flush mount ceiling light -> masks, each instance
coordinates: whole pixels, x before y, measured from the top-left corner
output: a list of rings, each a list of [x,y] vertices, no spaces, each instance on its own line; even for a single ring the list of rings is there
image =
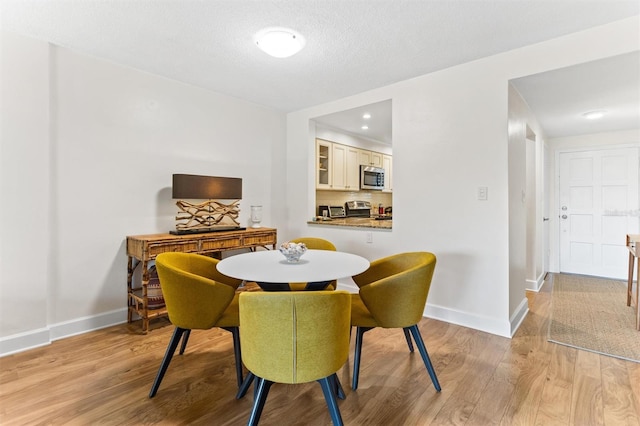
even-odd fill
[[[372,116],[368,113],[364,113],[363,115],[363,119],[370,119],[371,117]]]
[[[602,110],[593,110],[595,111],[591,111],[583,113],[582,116],[587,119],[592,120],[599,119],[603,117],[606,113],[606,111]]]
[[[277,58],[284,58],[289,57],[299,52],[305,46],[305,39],[299,34],[291,29],[283,28],[267,28],[258,32],[254,37],[254,41],[258,47],[266,53]]]

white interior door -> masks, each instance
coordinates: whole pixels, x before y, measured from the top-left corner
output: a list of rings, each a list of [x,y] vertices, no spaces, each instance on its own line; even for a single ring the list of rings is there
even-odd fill
[[[625,237],[627,233],[638,233],[639,224],[638,209],[638,148],[621,148],[617,149],[565,153],[560,154],[559,198],[560,250],[560,272],[572,273],[624,279],[627,273],[627,251],[625,245]]]

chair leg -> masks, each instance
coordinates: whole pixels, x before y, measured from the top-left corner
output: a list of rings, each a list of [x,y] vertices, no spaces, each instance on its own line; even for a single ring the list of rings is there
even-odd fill
[[[249,371],[238,391],[236,395],[236,399],[240,399],[244,397],[245,396],[248,389],[254,380],[255,377],[253,373]]]
[[[321,384],[323,392],[332,420],[333,424],[336,426],[342,426],[343,423],[337,402],[335,392],[334,375],[323,378],[317,381]]]
[[[406,328],[403,328],[404,333],[408,346],[410,352],[414,352],[414,350],[410,335],[409,328],[405,327]]]
[[[440,393],[441,388],[435,372],[429,357],[425,346],[417,325],[417,324],[410,327],[409,328],[418,348],[431,379],[436,390]]]
[[[354,360],[353,374],[352,383],[352,389],[355,391],[358,385],[360,364],[363,339],[363,334],[367,331],[371,330],[373,327],[356,327],[356,340]]]
[[[181,347],[179,353],[181,355],[183,354],[186,348],[190,335],[191,330],[190,329],[186,329],[184,334],[183,337]]]
[[[249,420],[247,424],[249,426],[253,426],[257,425],[265,404],[269,390],[273,382],[266,380],[262,378],[256,377],[257,380],[256,385],[256,394],[254,399],[254,403],[252,409]]]
[[[338,398],[343,400],[346,399],[346,396],[343,389],[341,385],[341,383],[336,373],[335,372],[332,376],[333,380],[335,393]]]
[[[241,347],[240,342],[239,327],[224,327],[222,328],[232,333],[233,338],[234,350],[235,361],[236,369],[237,381],[239,388],[243,383],[243,373],[242,366]]]
[[[171,361],[172,357],[179,342],[183,334],[187,329],[176,327],[171,338],[153,384],[149,394],[149,398],[154,397],[157,391],[167,369]]]

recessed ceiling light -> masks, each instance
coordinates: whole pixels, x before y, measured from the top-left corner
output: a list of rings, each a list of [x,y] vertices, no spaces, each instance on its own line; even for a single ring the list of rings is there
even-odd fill
[[[366,125],[364,125],[360,128],[363,130],[368,130],[368,126]]]
[[[291,29],[283,28],[265,28],[257,33],[254,37],[254,41],[258,47],[266,53],[277,58],[284,58],[289,57],[299,52],[305,46],[305,39],[299,34]]]
[[[591,111],[583,113],[582,116],[587,119],[592,120],[599,119],[603,117],[606,113],[606,111],[602,110],[593,110],[595,111]]]
[[[363,119],[370,119],[371,117],[372,116],[368,113],[366,113],[363,115]]]

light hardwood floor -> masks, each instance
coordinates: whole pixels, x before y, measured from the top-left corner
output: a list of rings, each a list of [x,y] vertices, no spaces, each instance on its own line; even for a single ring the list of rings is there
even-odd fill
[[[346,425],[640,425],[640,364],[553,344],[546,341],[552,282],[546,282],[540,293],[529,293],[530,313],[512,340],[430,319],[423,319],[420,328],[442,387],[441,394],[435,391],[418,353],[409,354],[401,331],[377,329],[366,333],[359,389],[354,393],[350,388],[352,359],[338,372],[347,396],[339,405]],[[166,323],[155,321],[154,330],[145,336],[136,333],[138,324],[117,326],[55,342],[51,345],[0,359],[0,425],[153,425],[201,424],[206,425],[246,425],[252,402],[251,392],[242,400],[234,399],[236,389],[231,334],[219,330],[193,331],[186,354],[174,358],[155,398],[149,400],[148,393],[172,330]],[[299,385],[273,385],[261,419],[263,425],[331,425],[319,383]]]

